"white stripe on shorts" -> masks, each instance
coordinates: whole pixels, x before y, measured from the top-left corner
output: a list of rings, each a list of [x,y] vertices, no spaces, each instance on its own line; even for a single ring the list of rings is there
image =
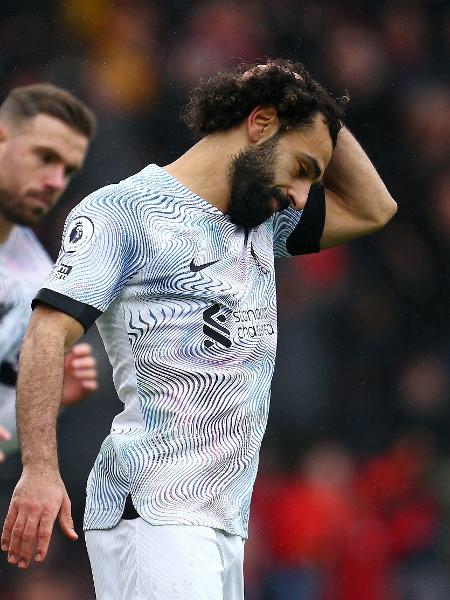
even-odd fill
[[[84,532],[93,574],[97,600],[244,600],[243,570],[244,542],[240,536],[228,534],[222,531],[202,526],[172,525],[153,526],[140,518],[129,520],[121,520],[117,526],[108,530],[91,530]]]

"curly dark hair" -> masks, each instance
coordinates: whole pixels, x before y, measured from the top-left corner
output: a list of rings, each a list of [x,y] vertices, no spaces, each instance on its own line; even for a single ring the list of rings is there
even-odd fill
[[[191,92],[183,114],[184,120],[191,129],[202,136],[221,131],[226,131],[242,122],[257,105],[270,105],[276,108],[280,122],[280,132],[310,125],[318,113],[323,115],[328,125],[333,145],[336,144],[338,132],[342,126],[345,108],[349,100],[348,96],[336,99],[308,73],[303,64],[281,59],[267,59],[264,64],[241,64],[233,68],[219,71],[207,79],[200,82]]]

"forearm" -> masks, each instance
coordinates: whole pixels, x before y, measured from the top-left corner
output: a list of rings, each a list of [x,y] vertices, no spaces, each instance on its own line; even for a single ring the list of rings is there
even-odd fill
[[[49,470],[58,470],[58,465],[56,439],[56,421],[62,396],[64,373],[64,353],[65,339],[61,332],[49,330],[46,326],[38,321],[34,326],[30,327],[24,339],[20,358],[17,394],[17,412],[18,430],[24,468],[29,466]]]
[[[22,451],[23,472],[13,494],[3,530],[1,543],[3,550],[8,550],[8,562],[16,565],[26,569],[34,553],[36,561],[42,561],[46,556],[54,521],[58,516],[63,532],[72,540],[78,539],[73,527],[68,495],[59,473],[56,442],[56,420],[63,390],[64,372],[64,356],[84,331],[82,325],[70,316],[45,305],[37,305],[24,338],[20,360],[17,394],[17,406],[18,428]]]
[[[332,233],[342,237],[336,243],[375,231],[385,225],[395,214],[397,206],[375,168],[361,146],[349,131],[344,126],[338,136],[338,141],[324,175],[323,182],[326,189],[332,192],[327,199],[327,216],[334,229]]]

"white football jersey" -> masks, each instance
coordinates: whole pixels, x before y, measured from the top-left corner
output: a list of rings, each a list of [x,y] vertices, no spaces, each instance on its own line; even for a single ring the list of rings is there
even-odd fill
[[[88,480],[85,529],[112,528],[121,517],[126,497],[130,493],[138,513],[149,523],[203,525],[246,537],[251,493],[258,466],[258,455],[268,416],[270,388],[275,359],[277,330],[274,255],[287,255],[286,240],[300,221],[301,213],[288,209],[249,231],[232,224],[228,216],[180,184],[162,168],[152,164],[134,176],[94,192],[73,209],[66,222],[60,255],[36,301],[47,303],[77,318],[87,329],[95,319],[112,365],[114,382],[125,409],[114,419],[110,435],[105,439]]]
[[[52,268],[52,263],[47,253],[31,229],[18,225],[13,227],[7,241],[0,245],[0,424],[6,427],[15,437],[15,380],[17,372],[19,351],[22,341],[31,313],[31,302],[33,298]],[[11,443],[7,443],[6,447],[11,447]]]

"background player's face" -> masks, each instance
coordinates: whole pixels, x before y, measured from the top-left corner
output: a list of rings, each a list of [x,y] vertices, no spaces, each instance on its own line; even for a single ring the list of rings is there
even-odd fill
[[[88,139],[60,120],[46,114],[39,114],[18,124],[1,124],[0,129],[0,214],[10,222],[28,225],[36,224],[55,205],[74,175],[81,166],[88,148]]]
[[[229,216],[234,224],[247,228],[258,226],[274,213],[290,206],[296,210],[303,210],[311,185],[321,180],[325,169],[331,158],[333,148],[328,128],[321,115],[317,115],[312,124],[308,128],[275,135],[260,144],[249,146],[233,159],[231,166],[231,190]]]

